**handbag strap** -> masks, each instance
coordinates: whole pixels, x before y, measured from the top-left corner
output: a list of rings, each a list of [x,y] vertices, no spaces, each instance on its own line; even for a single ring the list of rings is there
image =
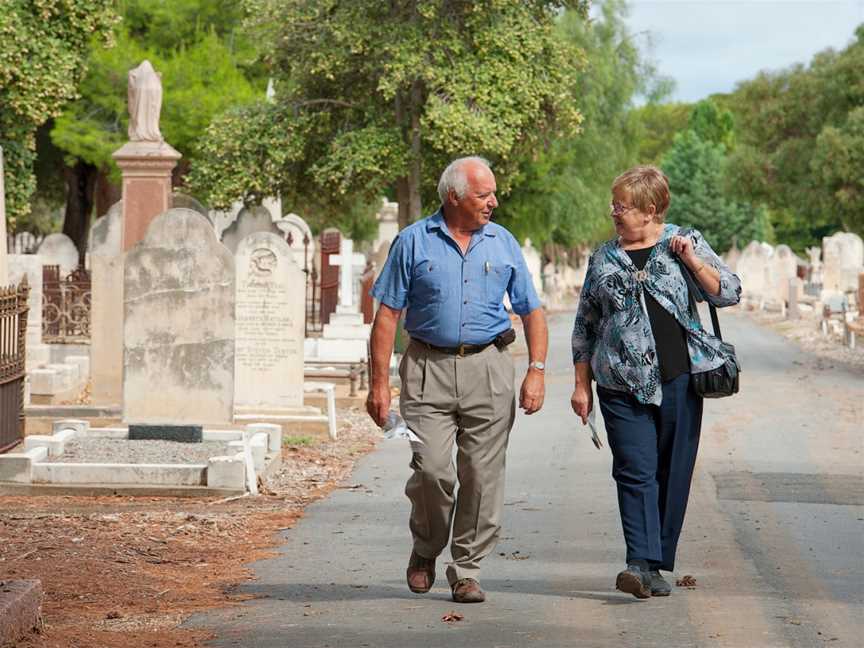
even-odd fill
[[[696,302],[706,301],[702,291],[691,272],[681,260],[677,259],[688,287],[688,291],[694,313],[698,319],[698,309]],[[708,304],[715,337],[722,341],[722,337],[716,308],[709,300]]]

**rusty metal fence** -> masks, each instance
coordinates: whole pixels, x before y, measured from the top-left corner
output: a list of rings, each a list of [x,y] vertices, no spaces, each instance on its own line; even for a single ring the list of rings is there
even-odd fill
[[[0,288],[0,452],[4,452],[18,443],[23,438],[24,428],[24,420],[23,415],[27,319],[28,311],[27,301],[30,289],[25,277],[19,286]]]
[[[91,274],[83,267],[79,267],[66,277],[61,277],[59,265],[45,265],[43,269],[42,337],[44,342],[50,344],[88,344],[90,340],[91,306]]]

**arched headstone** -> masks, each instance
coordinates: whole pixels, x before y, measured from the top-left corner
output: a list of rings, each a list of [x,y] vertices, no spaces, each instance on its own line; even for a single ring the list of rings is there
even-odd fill
[[[236,219],[222,232],[222,242],[232,253],[236,253],[240,242],[251,234],[259,232],[270,232],[282,238],[281,232],[274,222],[271,213],[265,206],[252,206],[241,210]]]

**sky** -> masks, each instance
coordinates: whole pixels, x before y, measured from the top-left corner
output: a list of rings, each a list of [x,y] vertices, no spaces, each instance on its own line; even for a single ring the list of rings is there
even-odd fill
[[[864,0],[629,0],[630,14],[627,20],[631,33],[637,34],[640,46],[654,61],[660,73],[675,79],[676,87],[670,100],[692,102],[717,92],[729,92],[735,88],[736,82],[752,78],[761,70],[779,70],[796,63],[808,63],[814,54],[827,48],[842,49],[853,39],[856,26],[864,22]]]

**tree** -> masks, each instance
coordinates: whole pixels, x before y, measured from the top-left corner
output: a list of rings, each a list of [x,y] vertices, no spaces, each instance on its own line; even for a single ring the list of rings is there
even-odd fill
[[[586,0],[527,0],[522,2],[429,0],[353,0],[246,0],[256,41],[271,44],[265,58],[276,79],[276,102],[245,108],[214,122],[202,147],[208,153],[191,172],[190,183],[215,206],[225,206],[234,200],[254,201],[279,193],[287,204],[315,205],[334,218],[355,201],[370,203],[387,190],[393,190],[400,207],[401,226],[420,216],[423,202],[436,201],[433,189],[445,162],[460,154],[483,154],[495,163],[500,188],[506,191],[517,154],[531,148],[542,131],[574,132],[581,117],[567,81],[583,60],[578,50],[554,36],[554,22],[562,9],[572,9],[584,16]],[[229,143],[230,169],[215,153]]]
[[[639,141],[638,159],[642,164],[658,164],[664,155],[672,145],[675,135],[687,129],[688,121],[694,105],[685,103],[649,103],[633,110],[633,115],[639,126],[638,143]]]
[[[641,94],[657,98],[657,88],[665,83],[641,55],[626,27],[626,3],[622,0],[608,0],[600,5],[600,15],[589,23],[572,14],[565,14],[558,26],[558,35],[572,47],[584,51],[586,59],[584,69],[569,79],[570,92],[579,97],[583,118],[581,133],[575,136],[550,138],[519,160],[519,170],[513,180],[513,189],[498,211],[500,219],[520,238],[530,237],[538,246],[548,243],[569,248],[592,243],[609,236],[611,229],[608,207],[611,183],[615,177],[637,161],[640,142],[640,125],[632,110],[634,98]]]
[[[734,124],[730,113],[721,110],[708,99],[695,105],[690,117],[688,130],[674,136],[673,145],[661,161],[661,167],[669,179],[672,197],[666,219],[671,223],[698,228],[713,247],[722,253],[729,249],[736,241],[743,244],[752,240],[766,241],[771,235],[767,212],[764,207],[731,198],[728,190],[726,143],[733,140]]]
[[[97,198],[97,186],[119,181],[119,172],[110,155],[127,140],[127,73],[145,59],[149,59],[162,76],[164,97],[160,123],[161,134],[183,155],[177,176],[181,177],[198,158],[200,138],[213,117],[230,107],[253,102],[256,92],[248,75],[260,73],[251,63],[255,54],[244,38],[234,35],[242,17],[233,2],[200,0],[158,1],[129,0],[123,4],[124,22],[116,30],[116,47],[110,49],[94,46],[89,56],[90,70],[81,83],[81,98],[70,105],[56,121],[51,133],[52,143],[65,153],[66,203],[63,231],[75,241],[82,254],[86,246],[89,219]],[[263,94],[262,79],[255,79],[261,87],[258,94]],[[108,205],[103,203],[98,211],[104,211]]]
[[[798,65],[779,72],[765,73],[739,85],[729,103],[735,114],[737,146],[730,159],[730,185],[740,199],[764,201],[770,208],[777,237],[799,251],[809,245],[818,244],[822,237],[844,227],[864,233],[864,226],[860,218],[860,199],[855,178],[861,173],[848,165],[864,157],[864,143],[859,136],[857,111],[864,105],[864,30],[864,25],[858,27],[854,41],[842,51],[827,50],[816,55],[808,66]]]
[[[36,2],[21,0],[0,0],[0,144],[4,148],[7,216],[13,229],[16,221],[30,212],[30,199],[35,190],[34,165],[37,127],[59,114],[65,103],[77,97],[77,88],[86,69],[86,56],[93,41],[102,45],[110,42],[111,29],[117,18],[111,0],[43,0]]]

